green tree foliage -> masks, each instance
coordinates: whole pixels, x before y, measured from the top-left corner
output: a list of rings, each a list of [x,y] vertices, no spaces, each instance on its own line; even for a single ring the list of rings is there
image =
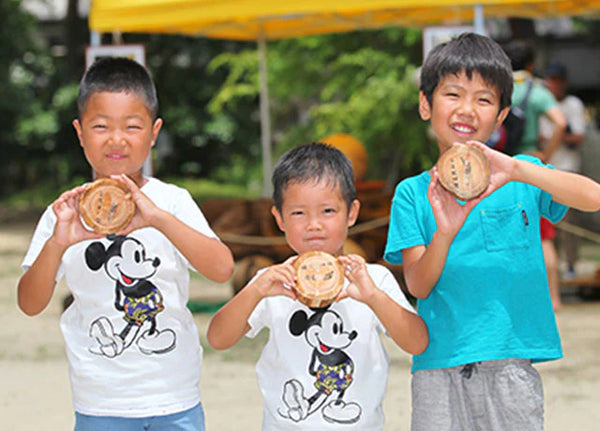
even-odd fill
[[[56,193],[79,176],[89,177],[89,170],[81,160],[81,152],[70,124],[73,118],[77,85],[65,78],[61,60],[52,56],[33,16],[23,10],[19,0],[3,0],[0,4],[0,14],[3,18],[0,29],[0,114],[3,120],[0,129],[0,144],[4,152],[4,157],[0,158],[0,197],[5,197],[15,192],[41,183]]]
[[[0,197],[14,190],[20,182],[29,178],[29,171],[24,162],[27,154],[27,141],[28,127],[21,122],[39,112],[39,106],[36,102],[36,94],[40,84],[40,71],[46,64],[38,58],[34,42],[30,36],[30,32],[34,25],[34,19],[29,15],[20,11],[20,0],[3,0],[0,4],[0,13],[3,18],[0,27],[0,114],[3,125],[0,129],[0,143],[4,157],[0,158]],[[52,119],[46,117],[40,127],[53,128]]]
[[[255,108],[254,100],[241,100],[237,110],[214,115],[208,113],[207,106],[216,91],[226,78],[225,73],[213,73],[208,70],[208,63],[218,55],[238,51],[245,44],[183,36],[147,35],[134,35],[127,41],[140,42],[146,46],[148,66],[156,83],[160,106],[160,114],[165,122],[156,149],[156,167],[158,175],[174,175],[198,177],[212,177],[220,166],[227,165],[234,154],[243,157],[247,155],[251,149],[247,142],[248,134],[258,136],[260,132],[258,124],[249,115]]]
[[[385,30],[318,36],[270,42],[268,46],[268,74],[275,157],[294,145],[320,139],[332,133],[349,133],[361,140],[368,149],[372,178],[384,179],[392,183],[402,176],[430,166],[435,157],[435,147],[429,144],[425,137],[426,124],[419,120],[417,111],[418,95],[415,64],[421,63],[421,39],[419,30],[394,28]],[[229,53],[217,56],[210,65],[211,70],[228,70],[228,77],[208,107],[215,116],[236,112],[239,101],[257,98],[258,88],[257,53],[255,49],[249,49],[236,53]]]
[[[388,29],[384,30],[310,37],[270,42],[268,48],[268,68],[275,157],[294,145],[319,139],[331,133],[349,132],[364,142],[369,151],[373,177],[391,180],[420,169],[431,161],[432,146],[426,144],[424,136],[425,124],[416,118],[417,91],[414,83],[415,65],[421,62],[420,30]],[[262,183],[257,52],[255,43],[224,41],[173,35],[124,34],[123,43],[142,43],[146,49],[146,63],[157,84],[161,115],[166,121],[154,151],[154,168],[157,176],[205,178],[244,185],[254,183],[258,189]],[[67,57],[54,57],[46,45],[38,23],[20,8],[20,0],[1,0],[0,7],[3,23],[0,27],[0,112],[4,121],[0,127],[0,143],[7,157],[0,159],[0,199],[22,189],[43,184],[48,192],[47,203],[62,190],[89,179],[91,174],[71,124],[76,115],[76,99],[79,81],[84,69],[83,50],[90,36],[81,32],[81,22],[65,21],[65,25],[77,27],[77,31],[64,31],[77,41],[67,40]],[[111,35],[103,35],[103,43],[112,43]]]

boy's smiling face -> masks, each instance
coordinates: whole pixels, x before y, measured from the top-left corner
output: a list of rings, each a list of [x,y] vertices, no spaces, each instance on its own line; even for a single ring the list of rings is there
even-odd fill
[[[91,95],[87,103],[81,118],[72,122],[87,159],[99,178],[125,173],[140,186],[143,184],[142,167],[152,146],[154,145],[162,123],[161,119],[153,120],[148,111],[144,98],[132,92],[111,92],[101,91]]]
[[[272,212],[280,229],[284,232],[289,246],[298,254],[314,250],[327,252],[335,256],[342,255],[344,242],[347,236],[348,227],[352,226],[356,221],[360,206],[358,200],[354,200],[349,209],[340,192],[339,185],[334,185],[326,181],[302,183],[291,183],[284,189],[281,213],[274,207]]]
[[[499,127],[509,111],[508,107],[499,112],[500,102],[500,96],[498,90],[485,82],[479,73],[474,71],[470,80],[463,71],[456,75],[450,74],[441,79],[433,93],[431,106],[421,91],[419,97],[419,111],[422,119],[429,120],[437,138],[440,154],[457,142],[464,143],[470,140],[486,142],[494,131]]]

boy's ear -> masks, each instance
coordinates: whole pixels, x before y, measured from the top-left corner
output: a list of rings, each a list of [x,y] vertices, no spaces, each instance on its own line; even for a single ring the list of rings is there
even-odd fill
[[[506,107],[500,111],[497,117],[495,126],[494,131],[498,130],[498,129],[502,124],[508,114],[510,110],[510,106]]]
[[[419,91],[419,112],[421,119],[425,120],[429,120],[431,117],[431,107],[426,97],[422,91]]]
[[[72,123],[73,126],[76,132],[80,145],[81,146],[83,145],[82,134],[82,128],[80,123],[78,119],[74,119]]]
[[[351,204],[349,209],[348,216],[348,222],[347,226],[350,227],[354,225],[355,224],[359,214],[360,206],[360,202],[358,199],[354,199]]]
[[[271,212],[274,217],[277,224],[279,228],[282,232],[285,232],[285,228],[282,217],[280,213],[274,205],[273,207],[272,205]]]
[[[158,134],[163,124],[163,119],[161,118],[157,118],[154,122],[152,128],[152,136],[151,147],[152,147],[156,144],[156,140],[158,136]]]

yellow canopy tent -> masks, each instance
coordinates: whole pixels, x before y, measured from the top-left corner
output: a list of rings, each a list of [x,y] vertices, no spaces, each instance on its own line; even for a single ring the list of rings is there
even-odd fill
[[[486,16],[548,17],[570,15],[587,15],[600,17],[600,0],[388,0],[304,0],[300,1],[258,0],[92,0],[89,23],[91,29],[100,32],[111,32],[115,30],[126,32],[180,33],[215,38],[239,40],[257,40],[261,37],[270,40],[320,34],[379,28],[390,26],[419,26],[445,22],[452,23],[474,21],[474,6],[479,5],[484,9]]]
[[[459,23],[474,22],[477,32],[483,32],[483,10],[486,16],[507,17],[557,17],[569,15],[580,15],[600,17],[600,0],[301,0],[92,0],[89,16],[89,27],[94,32],[103,33],[116,31],[125,32],[185,34],[213,38],[240,40],[257,40],[259,45],[260,92],[260,102],[265,194],[270,188],[271,157],[268,95],[266,81],[266,40],[272,40],[328,33],[345,32],[362,29],[374,29],[392,26],[419,26],[437,24],[455,25]]]

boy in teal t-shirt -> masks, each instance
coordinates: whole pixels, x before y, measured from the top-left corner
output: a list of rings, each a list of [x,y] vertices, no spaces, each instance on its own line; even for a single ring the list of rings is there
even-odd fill
[[[456,143],[472,145],[483,151],[489,162],[491,174],[490,185],[479,197],[466,202],[459,201],[439,184],[437,167],[400,182],[393,198],[388,239],[384,257],[390,263],[403,264],[405,280],[410,291],[418,300],[418,311],[428,326],[430,342],[424,353],[414,356],[412,386],[412,431],[491,430],[543,430],[543,394],[541,380],[531,362],[561,358],[562,353],[548,289],[540,238],[540,215],[557,222],[570,206],[587,212],[600,209],[600,185],[587,177],[550,168],[532,156],[511,157],[483,145],[503,121],[510,107],[513,80],[510,61],[497,43],[484,36],[468,33],[434,48],[422,66],[419,111],[423,120],[430,120],[441,155]]]

